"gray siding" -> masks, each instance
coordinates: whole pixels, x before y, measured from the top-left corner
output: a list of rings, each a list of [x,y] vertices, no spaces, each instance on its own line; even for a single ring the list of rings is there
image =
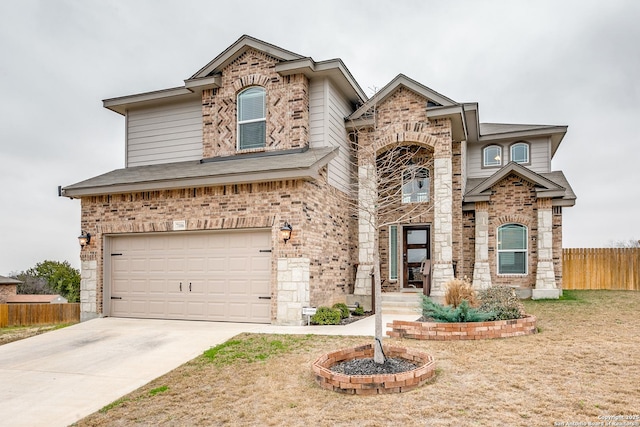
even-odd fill
[[[550,139],[546,138],[537,138],[522,140],[494,143],[475,143],[467,145],[467,168],[468,178],[472,178],[489,177],[499,169],[497,168],[482,168],[482,149],[488,145],[498,145],[502,146],[503,160],[503,166],[510,161],[509,156],[509,148],[514,142],[521,141],[530,143],[530,164],[523,165],[537,173],[546,173],[551,171]]]
[[[201,159],[203,147],[201,102],[198,99],[191,101],[131,110],[127,114],[127,144],[126,163],[127,167],[175,162]]]
[[[344,191],[348,191],[352,177],[351,172],[352,162],[349,156],[349,146],[344,118],[352,112],[351,105],[339,92],[329,79],[323,78],[310,81],[310,147],[323,147],[327,146],[340,147],[338,156],[329,163],[328,170],[328,179],[330,184]]]

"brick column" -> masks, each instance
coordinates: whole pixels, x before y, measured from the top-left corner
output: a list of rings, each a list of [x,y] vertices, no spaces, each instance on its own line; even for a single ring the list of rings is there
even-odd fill
[[[491,279],[488,250],[489,244],[488,240],[489,232],[489,224],[488,203],[484,202],[479,202],[475,204],[475,260],[473,272],[473,288],[478,290],[487,288],[491,286]]]
[[[546,298],[555,299],[559,298],[560,292],[556,284],[553,260],[553,225],[552,204],[550,199],[538,199],[537,203],[538,221],[538,226],[537,247],[538,257],[536,273],[536,282],[535,289],[532,290],[532,299],[539,299]]]
[[[437,156],[434,160],[434,244],[432,281],[431,296],[444,296],[444,285],[454,278],[452,260],[453,252],[452,243],[453,228],[452,209],[453,205],[452,182],[452,163],[451,156],[446,154],[443,156]]]

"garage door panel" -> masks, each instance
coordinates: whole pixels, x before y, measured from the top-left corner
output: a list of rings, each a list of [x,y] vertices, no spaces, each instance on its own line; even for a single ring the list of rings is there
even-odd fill
[[[111,315],[127,317],[141,317],[270,323],[270,300],[259,300],[258,297],[270,295],[271,253],[259,251],[271,249],[271,230],[259,231],[221,232],[206,232],[175,234],[141,235],[112,237],[110,245],[112,253],[117,252],[118,256],[111,257],[111,295],[123,299],[111,301]]]

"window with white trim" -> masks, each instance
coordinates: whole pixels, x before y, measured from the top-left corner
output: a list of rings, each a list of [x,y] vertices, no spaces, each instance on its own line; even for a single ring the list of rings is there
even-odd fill
[[[521,163],[529,163],[529,144],[523,142],[519,142],[512,145],[510,149],[510,160],[514,162]]]
[[[266,142],[266,111],[265,102],[266,94],[264,89],[260,87],[251,87],[237,94],[237,104],[238,150],[260,148],[264,147]]]
[[[397,235],[398,229],[397,225],[389,225],[389,256],[389,280],[398,280],[398,233]]]
[[[498,274],[508,274],[527,275],[527,266],[528,250],[527,227],[519,224],[506,224],[498,227]]]
[[[483,153],[483,167],[493,167],[502,165],[502,147],[497,145],[492,145],[484,148]]]
[[[427,168],[415,166],[411,166],[403,171],[402,194],[402,203],[427,202],[429,201],[430,174]]]

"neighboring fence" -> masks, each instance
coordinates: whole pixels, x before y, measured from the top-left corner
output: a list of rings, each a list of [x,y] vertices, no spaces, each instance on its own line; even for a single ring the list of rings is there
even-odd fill
[[[0,304],[0,327],[13,326],[20,326],[46,324],[72,323],[80,321],[80,303],[65,303],[63,304]]]
[[[640,290],[640,248],[612,248],[584,249],[563,249],[563,289],[571,290],[592,289],[617,290]]]

